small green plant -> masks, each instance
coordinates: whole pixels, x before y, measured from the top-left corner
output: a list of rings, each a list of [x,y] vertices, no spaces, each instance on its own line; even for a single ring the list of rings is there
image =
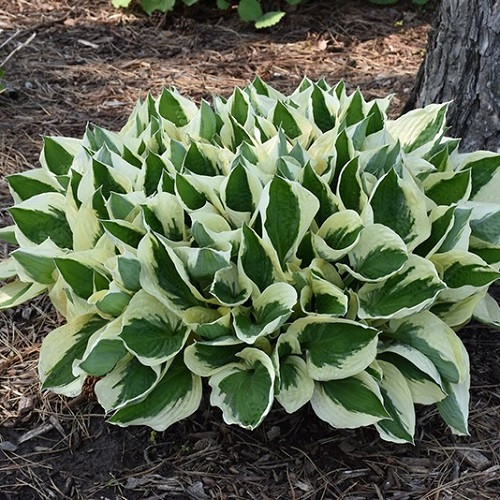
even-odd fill
[[[4,72],[4,71],[1,67],[0,69],[0,94],[3,93],[6,89],[6,87],[2,80],[3,80]]]
[[[235,3],[230,0],[217,0],[217,7],[222,10],[229,9],[233,4],[237,6],[238,14],[242,20],[255,23],[255,28],[266,28],[277,24],[285,14],[283,11],[263,11],[261,0],[237,0]],[[140,0],[140,6],[146,13],[150,15],[155,11],[166,12],[173,10],[177,4],[182,3],[188,6],[198,3],[201,0]],[[114,7],[128,7],[135,0],[112,0]],[[287,4],[292,5],[303,3],[308,0],[286,0]]]
[[[156,444],[157,442],[157,431],[153,430],[150,433],[149,442],[152,444]]]
[[[309,403],[317,415],[337,429],[374,425],[383,440],[412,443],[415,427],[415,404],[435,404],[453,433],[466,435],[470,377],[467,351],[454,331],[474,318],[500,327],[499,307],[486,291],[500,276],[500,155],[488,152],[458,153],[459,141],[445,137],[446,104],[427,106],[390,121],[386,115],[389,99],[366,101],[358,90],[348,96],[342,82],[333,87],[307,79],[288,97],[258,79],[245,88],[197,105],[170,87],[156,100],[149,96],[139,103],[119,134],[90,125],[82,140],[60,137],[45,137],[40,168],[8,177],[15,204],[10,210],[15,224],[0,231],[2,238],[19,246],[0,266],[0,278],[12,279],[0,289],[0,309],[10,308],[45,292],[68,322],[47,335],[42,344],[38,371],[44,388],[72,397],[79,394],[87,377],[96,377],[95,394],[114,425],[148,425],[159,432],[196,411],[202,398],[202,378],[209,379],[211,405],[221,408],[225,422],[254,430],[263,420],[276,400],[289,414]]]

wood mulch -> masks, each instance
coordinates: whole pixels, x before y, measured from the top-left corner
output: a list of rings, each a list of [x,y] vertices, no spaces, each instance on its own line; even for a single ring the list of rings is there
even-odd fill
[[[330,429],[307,408],[290,417],[277,407],[254,433],[223,424],[220,412],[205,405],[194,416],[159,434],[142,427],[123,429],[107,425],[90,391],[73,400],[40,393],[35,369],[41,340],[59,321],[46,297],[22,307],[0,313],[0,499],[11,499],[243,499],[500,499],[500,344],[494,332],[474,324],[460,332],[471,357],[473,379],[469,438],[452,437],[432,407],[418,410],[416,445],[394,445],[381,441],[372,429],[350,431]],[[312,1],[289,15],[272,31],[256,31],[239,21],[234,13],[226,16],[203,6],[166,16],[156,15],[149,19],[138,12],[115,11],[106,0],[0,0],[0,63],[15,50],[5,67],[8,92],[0,96],[0,227],[8,222],[7,208],[11,202],[3,175],[37,166],[42,134],[81,137],[88,121],[116,130],[123,124],[139,95],[172,84],[194,99],[209,98],[212,93],[229,94],[235,85],[243,86],[256,74],[285,92],[294,88],[305,74],[314,79],[324,77],[331,83],[344,79],[351,90],[359,86],[368,98],[395,93],[392,113],[397,116],[409,94],[425,50],[428,24],[433,12],[423,11],[404,1],[395,7],[380,8],[361,1]],[[0,258],[6,257],[9,247],[0,245]]]

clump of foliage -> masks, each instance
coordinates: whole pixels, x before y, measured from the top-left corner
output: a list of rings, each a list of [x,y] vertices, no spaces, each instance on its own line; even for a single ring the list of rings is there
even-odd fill
[[[90,125],[82,140],[46,136],[39,169],[12,175],[8,179],[15,204],[10,210],[15,225],[2,230],[0,236],[20,246],[0,266],[0,278],[18,277],[0,289],[0,308],[12,307],[47,291],[67,323],[48,334],[41,348],[39,371],[43,388],[72,397],[80,393],[87,376],[99,377],[94,389],[111,422],[122,426],[144,424],[160,431],[195,412],[202,398],[202,378],[209,380],[211,404],[222,409],[224,421],[252,429],[260,425],[276,400],[291,414],[309,402],[317,415],[337,429],[374,425],[383,440],[412,443],[415,427],[415,404],[435,404],[453,433],[467,434],[469,379],[468,354],[454,331],[474,317],[499,326],[499,308],[486,289],[500,277],[500,155],[488,152],[458,153],[459,141],[444,137],[447,105],[431,105],[390,121],[386,115],[389,99],[366,101],[358,90],[348,96],[343,83],[332,86],[306,79],[287,97],[257,78],[247,87],[198,106],[170,87],[156,100],[149,96],[139,103],[119,134]]]
[[[217,7],[222,10],[228,10],[233,4],[237,6],[238,14],[243,21],[254,22],[256,28],[266,28],[277,24],[286,13],[280,10],[264,12],[261,0],[237,0],[235,3],[230,0],[217,0]],[[183,3],[184,5],[189,6],[194,5],[201,0],[140,0],[139,4],[144,11],[149,15],[156,11],[163,12],[168,12],[174,9],[176,5]],[[112,0],[112,4],[116,7],[127,7],[131,5],[134,0]],[[286,0],[287,5],[297,5],[308,0]]]

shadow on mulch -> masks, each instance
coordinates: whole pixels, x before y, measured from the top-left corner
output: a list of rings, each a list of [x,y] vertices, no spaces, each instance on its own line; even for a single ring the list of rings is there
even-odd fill
[[[150,18],[111,8],[109,0],[29,0],[0,0],[0,45],[14,35],[13,39],[0,50],[0,60],[35,32],[37,37],[10,59],[6,67],[6,79],[12,98],[0,98],[0,173],[35,167],[41,144],[40,134],[82,137],[87,121],[116,129],[124,123],[140,93],[158,93],[164,85],[174,84],[184,93],[197,99],[216,93],[229,94],[236,85],[242,86],[257,75],[286,93],[296,87],[304,75],[317,79],[325,76],[332,84],[343,77],[351,90],[359,85],[369,98],[395,93],[394,112],[400,110],[411,88],[426,45],[428,13],[423,14],[408,2],[394,7],[382,8],[351,0],[335,2],[317,1],[284,18],[281,24],[269,31],[258,31],[239,21],[236,14],[221,17],[214,11],[198,8],[198,17],[183,17],[178,14]]]
[[[218,409],[202,408],[192,417],[159,434],[142,427],[122,429],[107,425],[90,392],[73,400],[39,393],[36,366],[41,338],[59,322],[46,297],[0,315],[0,499],[210,499],[496,499],[500,497],[500,373],[500,346],[494,333],[476,325],[463,330],[461,335],[471,356],[473,380],[470,423],[471,437],[457,439],[448,433],[433,407],[418,410],[416,446],[385,444],[371,428],[354,431],[333,430],[305,409],[290,417],[277,407],[254,433],[223,424]],[[284,92],[292,90],[305,74],[314,79],[325,77],[331,84],[343,77],[351,90],[358,85],[368,98],[395,93],[393,115],[400,111],[408,95],[425,50],[429,15],[405,2],[386,8],[373,7],[362,1],[311,2],[270,31],[258,32],[240,22],[235,15],[227,17],[203,8],[170,16],[147,17],[114,10],[107,0],[0,0],[0,45],[14,36],[1,50],[0,60],[36,32],[34,40],[10,59],[6,68],[11,97],[0,97],[0,175],[37,166],[42,134],[81,136],[88,121],[116,130],[124,123],[140,92],[158,93],[163,85],[174,84],[188,96],[199,99],[214,93],[228,94],[236,84],[242,86],[256,74]],[[8,222],[5,207],[11,203],[4,183],[0,180],[0,227]],[[0,245],[0,258],[7,256],[8,247]]]

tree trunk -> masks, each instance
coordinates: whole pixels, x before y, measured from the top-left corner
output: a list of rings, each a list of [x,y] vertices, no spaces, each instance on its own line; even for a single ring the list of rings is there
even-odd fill
[[[435,24],[429,35],[427,54],[418,74],[416,85],[404,111],[432,103],[453,101],[448,114],[448,123],[451,127],[448,135],[463,138],[460,149],[467,150],[485,149],[500,152],[500,0],[441,0]]]

